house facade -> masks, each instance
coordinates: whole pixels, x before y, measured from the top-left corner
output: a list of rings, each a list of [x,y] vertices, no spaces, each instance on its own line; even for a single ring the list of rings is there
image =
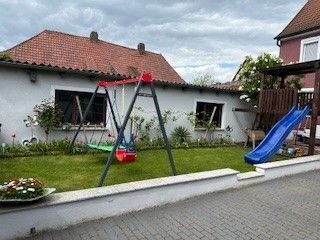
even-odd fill
[[[282,32],[275,37],[275,38],[280,49],[279,57],[283,59],[285,64],[300,62],[305,62],[315,60],[320,58],[320,13],[319,15],[320,7],[320,1],[316,0],[308,0],[302,8],[297,14],[282,31]],[[303,79],[303,87],[302,91],[313,91],[314,81],[314,74],[306,74]]]
[[[212,87],[203,87],[187,84],[181,78],[161,55],[146,51],[144,47],[139,44],[137,49],[132,49],[100,41],[92,42],[92,38],[97,39],[96,35],[88,37],[80,37],[57,32],[46,31],[12,48],[7,51],[12,59],[0,61],[0,120],[2,127],[0,138],[1,143],[21,142],[34,136],[39,140],[45,140],[46,136],[40,127],[26,127],[24,120],[29,115],[34,115],[33,108],[44,99],[54,99],[61,112],[61,124],[67,123],[72,127],[67,131],[62,124],[49,132],[49,139],[72,138],[80,121],[80,112],[84,110],[96,86],[96,82],[101,79],[113,81],[134,76],[145,70],[153,74],[157,95],[161,110],[170,112],[177,121],[169,120],[165,125],[168,135],[178,126],[183,126],[189,129],[195,139],[202,138],[206,132],[203,126],[193,124],[188,117],[188,113],[194,112],[199,120],[208,121],[210,117],[216,123],[217,128],[212,137],[224,137],[226,126],[232,127],[231,138],[236,142],[245,141],[244,130],[252,125],[253,116],[247,113],[232,112],[233,108],[246,108],[246,104],[239,99],[240,94],[237,89],[227,89]],[[93,107],[87,118],[86,134],[87,138],[99,139],[107,130],[112,133],[116,130],[109,121],[110,117],[109,110],[105,102],[105,94],[103,88],[93,102]],[[135,84],[130,84],[108,88],[109,92],[120,118],[124,116],[134,94]],[[157,115],[151,98],[138,97],[133,114],[149,120]],[[151,138],[157,138],[156,126],[150,130]],[[85,136],[81,132],[79,138],[85,141]],[[149,91],[146,86],[141,90]],[[104,57],[108,55],[109,61]],[[91,50],[96,53],[91,55]],[[118,51],[122,51],[123,57]]]

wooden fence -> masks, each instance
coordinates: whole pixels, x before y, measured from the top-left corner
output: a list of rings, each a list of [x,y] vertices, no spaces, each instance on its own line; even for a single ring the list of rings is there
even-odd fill
[[[294,106],[304,107],[304,106],[308,105],[312,108],[313,97],[313,93],[306,93],[304,92],[300,93],[295,89],[289,88],[284,89],[270,89],[262,90],[260,94],[259,101],[259,107],[256,112],[257,114],[252,129],[259,129],[268,132],[274,124]],[[237,109],[237,111],[243,111],[243,109]],[[320,110],[318,115],[320,116]]]
[[[297,104],[298,95],[297,90],[289,88],[290,89],[276,89],[262,90],[261,92],[259,109],[261,113],[280,115],[282,115],[288,112],[291,107]]]
[[[260,116],[258,125],[260,129],[267,131],[284,115],[294,106],[298,104],[298,103],[302,105],[306,102],[308,102],[308,96],[306,95],[299,98],[297,90],[290,88],[285,89],[267,89],[261,91],[259,109]]]

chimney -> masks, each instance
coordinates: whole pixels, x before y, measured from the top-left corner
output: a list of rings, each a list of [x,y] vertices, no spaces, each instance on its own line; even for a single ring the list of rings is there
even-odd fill
[[[92,42],[96,42],[94,43],[98,42],[99,38],[98,40],[98,33],[94,31],[93,30],[90,34],[90,41]]]
[[[145,44],[143,43],[139,43],[137,47],[137,49],[140,55],[145,55]]]

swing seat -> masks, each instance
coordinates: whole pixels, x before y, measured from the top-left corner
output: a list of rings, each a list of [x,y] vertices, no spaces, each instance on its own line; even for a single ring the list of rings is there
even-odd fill
[[[120,162],[132,162],[136,160],[136,151],[129,151],[126,149],[117,149],[115,155],[116,159]]]
[[[90,148],[98,150],[107,152],[111,152],[114,146],[110,145],[101,145],[89,144],[89,143],[86,145]]]

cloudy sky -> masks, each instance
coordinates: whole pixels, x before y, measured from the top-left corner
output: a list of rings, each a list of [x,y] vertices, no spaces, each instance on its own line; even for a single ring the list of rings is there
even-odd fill
[[[167,60],[186,81],[190,81],[196,76],[208,73],[213,75],[216,80],[221,82],[230,81],[246,55],[256,56],[264,51],[278,54],[278,48],[273,38],[286,26],[307,0],[196,0],[175,1],[171,0],[92,0],[26,0],[0,0],[0,51],[8,48],[35,35],[45,29],[54,30],[88,37],[92,30],[98,31],[100,39],[129,47],[135,48],[139,42],[145,42],[147,50],[162,54]]]

